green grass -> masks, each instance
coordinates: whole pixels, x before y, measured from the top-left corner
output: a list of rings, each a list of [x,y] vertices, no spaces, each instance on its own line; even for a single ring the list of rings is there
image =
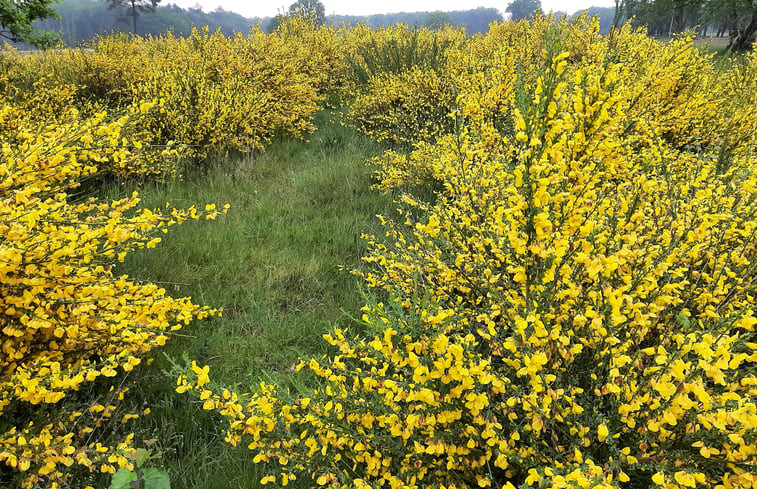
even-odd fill
[[[692,44],[706,53],[713,53],[721,56],[737,54],[729,52],[727,48],[731,40],[727,37],[702,36],[693,39]],[[654,39],[661,42],[670,42],[673,38],[666,36],[655,36]]]
[[[245,446],[234,449],[223,441],[224,420],[203,410],[195,398],[174,393],[175,377],[163,373],[184,356],[210,366],[214,386],[231,387],[246,393],[263,380],[302,390],[304,379],[291,373],[299,357],[325,354],[327,345],[320,337],[332,327],[360,328],[351,317],[359,317],[361,303],[357,279],[339,267],[358,268],[366,248],[359,235],[379,231],[375,213],[391,214],[394,205],[390,198],[370,189],[370,170],[363,161],[382,152],[380,147],[360,135],[329,120],[330,113],[321,113],[315,123],[320,129],[308,141],[278,140],[266,152],[234,161],[216,161],[209,171],[164,185],[149,185],[139,189],[145,207],[162,207],[166,201],[179,208],[194,205],[201,210],[206,203],[231,204],[229,214],[216,221],[191,222],[170,230],[157,248],[133,253],[117,271],[136,279],[157,282],[177,296],[190,295],[197,304],[223,308],[223,315],[184,327],[162,350],[156,350],[154,363],[131,376],[137,381],[130,398],[138,407],[150,406],[152,413],[135,424],[137,447],[147,439],[157,439],[151,446],[162,456],[153,463],[169,472],[173,489],[256,488],[260,477]],[[131,188],[120,187],[109,192],[110,197],[131,192]]]

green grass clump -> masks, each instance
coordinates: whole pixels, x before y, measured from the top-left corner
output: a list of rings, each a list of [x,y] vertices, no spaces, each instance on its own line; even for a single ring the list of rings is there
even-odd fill
[[[173,362],[183,363],[183,356],[211,366],[211,376],[217,385],[246,391],[263,380],[302,389],[302,376],[291,376],[299,357],[324,354],[326,344],[320,337],[333,327],[360,327],[354,320],[363,304],[358,290],[358,279],[339,267],[359,268],[366,248],[359,235],[374,233],[379,226],[375,214],[392,212],[392,199],[371,190],[370,169],[362,163],[382,150],[363,136],[332,121],[332,113],[320,113],[317,122],[318,129],[307,142],[283,139],[274,143],[265,153],[215,162],[206,174],[190,174],[182,180],[162,185],[147,185],[138,189],[146,207],[163,207],[167,201],[177,207],[231,204],[228,215],[215,221],[192,222],[171,230],[156,248],[132,254],[116,272],[129,274],[133,278],[158,283],[177,296],[190,295],[197,304],[223,308],[223,315],[185,327],[157,354],[152,365],[132,374],[137,382],[130,395],[137,407],[150,407],[152,413],[135,423],[136,446],[148,443],[160,456],[154,463],[169,472],[173,489],[257,488],[259,476],[245,447],[233,448],[223,441],[223,420],[203,410],[190,396],[175,394],[175,377],[167,374]],[[108,192],[113,197],[134,190],[119,185]]]

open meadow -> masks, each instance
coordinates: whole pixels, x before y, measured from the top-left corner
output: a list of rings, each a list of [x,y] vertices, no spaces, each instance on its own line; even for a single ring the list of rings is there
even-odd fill
[[[423,489],[506,488],[757,488],[757,289],[757,51],[728,57],[685,36],[663,43],[627,26],[602,36],[596,19],[559,20],[538,16],[529,21],[493,23],[487,34],[468,37],[459,29],[320,27],[295,16],[269,35],[257,30],[231,37],[201,29],[183,37],[102,36],[86,48],[0,55],[0,486],[17,489],[249,489],[262,487]]]

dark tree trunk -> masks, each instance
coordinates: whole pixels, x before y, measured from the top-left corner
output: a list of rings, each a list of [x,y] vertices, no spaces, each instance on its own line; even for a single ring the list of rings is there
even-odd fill
[[[757,11],[754,11],[750,22],[744,29],[737,32],[737,36],[731,40],[731,44],[729,45],[729,49],[739,51],[745,51],[750,49],[755,41],[755,36],[757,33]]]
[[[620,27],[620,23],[622,16],[624,4],[623,0],[615,0],[615,9],[613,23],[611,28],[616,29]]]

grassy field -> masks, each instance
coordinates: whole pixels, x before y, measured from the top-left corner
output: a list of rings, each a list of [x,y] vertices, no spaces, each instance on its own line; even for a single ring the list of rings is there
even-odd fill
[[[296,19],[275,33],[233,37],[199,32],[188,38],[105,37],[95,52],[55,52],[4,59],[0,115],[0,277],[4,277],[0,307],[0,489],[170,489],[139,481],[167,474],[174,489],[258,489],[262,479],[277,488],[296,478],[294,489],[321,487],[610,487],[746,487],[757,464],[755,268],[757,217],[753,99],[757,101],[757,60],[753,54],[720,52],[724,43],[659,43],[629,28],[601,37],[587,17],[569,24],[538,16],[529,22],[493,24],[488,35],[471,38],[454,29],[337,30]],[[191,221],[171,229],[157,248],[131,253],[113,271],[130,282],[111,277],[112,256],[136,243],[153,247],[149,229],[166,221],[141,222],[134,191],[145,209],[206,209],[211,203],[230,212],[214,221]],[[170,140],[187,145],[184,179],[149,183],[167,155],[138,150],[171,147]],[[406,211],[387,234],[392,246],[369,245],[360,236],[386,234],[376,213],[394,219],[399,191]],[[331,101],[346,112],[318,111],[308,142],[284,137],[311,123],[320,95],[331,92]],[[396,152],[379,158],[385,180],[364,163],[389,148],[366,137],[396,142]],[[211,316],[166,298],[164,291],[223,312]],[[164,340],[159,332],[187,315],[203,317]],[[229,393],[256,392],[261,382],[274,386],[248,402],[226,401]],[[184,376],[191,362],[210,366],[210,381]],[[373,179],[387,188],[406,184],[390,196],[371,188]],[[256,146],[264,139],[266,151],[240,155],[236,149]],[[379,289],[362,295],[359,275]],[[363,257],[384,269],[363,271]],[[340,116],[366,134],[341,126]],[[367,301],[366,325],[357,319]],[[295,374],[302,359],[310,366]]]
[[[706,52],[714,53],[719,55],[723,55],[727,53],[727,49],[730,43],[730,39],[727,37],[722,37],[703,36],[695,38],[692,42],[693,45],[698,47]],[[665,36],[663,37],[654,37],[655,40],[662,42],[670,42],[673,38]]]
[[[392,199],[370,189],[370,170],[363,162],[382,151],[375,143],[332,120],[333,115],[324,111],[315,122],[320,129],[308,141],[278,140],[265,152],[237,161],[216,161],[210,169],[165,185],[149,185],[139,189],[145,207],[159,207],[168,202],[177,207],[231,204],[228,215],[216,221],[193,222],[171,230],[156,249],[131,254],[119,271],[138,279],[159,283],[176,296],[190,295],[197,304],[223,308],[223,316],[194,324],[180,331],[162,350],[155,353],[155,364],[134,374],[142,377],[131,397],[138,407],[150,406],[152,414],[139,421],[135,429],[139,447],[146,439],[160,456],[153,464],[169,471],[173,489],[257,488],[259,476],[245,447],[230,448],[218,431],[223,422],[202,410],[197,400],[174,393],[175,377],[166,373],[174,362],[183,363],[182,356],[210,366],[215,385],[246,391],[263,380],[279,382],[294,389],[302,388],[291,374],[298,357],[325,353],[321,335],[334,326],[356,328],[361,302],[357,279],[339,267],[359,268],[365,247],[359,235],[374,232],[378,223],[375,213],[392,213]],[[110,197],[132,192],[133,188],[115,187],[109,190]]]

